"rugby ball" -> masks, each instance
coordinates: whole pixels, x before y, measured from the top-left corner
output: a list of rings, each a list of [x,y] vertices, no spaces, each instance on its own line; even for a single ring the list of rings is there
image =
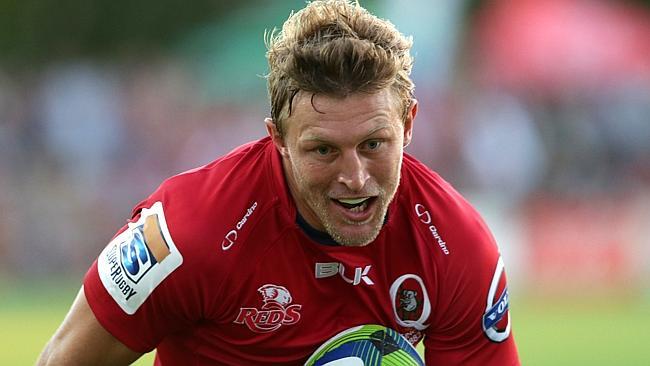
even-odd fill
[[[304,366],[378,366],[382,365],[389,366],[424,366],[424,362],[414,347],[402,336],[394,330],[380,325],[361,325],[343,331],[331,338],[316,350],[306,362]]]

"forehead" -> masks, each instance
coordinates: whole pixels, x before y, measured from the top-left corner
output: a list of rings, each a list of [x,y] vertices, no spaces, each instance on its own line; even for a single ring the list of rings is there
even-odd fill
[[[390,90],[385,89],[376,93],[369,94],[365,93],[357,93],[344,97],[334,97],[325,95],[302,92],[298,93],[294,99],[292,115],[286,121],[286,129],[288,133],[296,133],[300,136],[310,133],[316,133],[331,130],[352,132],[358,130],[373,129],[380,125],[394,125],[401,124],[398,100]]]

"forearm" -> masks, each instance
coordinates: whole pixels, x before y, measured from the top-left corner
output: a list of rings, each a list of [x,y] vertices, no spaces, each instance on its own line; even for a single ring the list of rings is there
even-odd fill
[[[139,358],[141,354],[131,350],[114,337],[99,324],[87,302],[82,288],[62,324],[45,347],[36,364],[37,366],[54,365],[94,365],[98,366],[105,365],[127,365]]]

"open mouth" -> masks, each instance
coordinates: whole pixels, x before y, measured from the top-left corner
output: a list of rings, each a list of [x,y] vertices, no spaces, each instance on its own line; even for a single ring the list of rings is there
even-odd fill
[[[348,198],[332,199],[335,203],[352,212],[358,213],[365,211],[368,207],[377,197],[362,197],[360,198]]]

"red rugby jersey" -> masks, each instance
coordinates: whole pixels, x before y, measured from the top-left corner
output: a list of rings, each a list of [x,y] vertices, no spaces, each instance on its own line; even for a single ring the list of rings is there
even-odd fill
[[[427,365],[516,365],[520,363],[510,328],[507,286],[499,251],[488,229],[474,209],[443,179],[405,153],[400,185],[378,239],[364,247],[328,246],[314,242],[296,223],[297,212],[285,183],[280,156],[268,137],[239,148],[212,163],[167,179],[151,196],[135,207],[131,221],[114,237],[89,270],[84,281],[85,294],[98,321],[118,339],[134,351],[147,352],[157,347],[156,365],[198,364],[231,365],[300,365],[325,341],[342,330],[361,324],[381,324],[397,330],[414,344],[424,338]]]

